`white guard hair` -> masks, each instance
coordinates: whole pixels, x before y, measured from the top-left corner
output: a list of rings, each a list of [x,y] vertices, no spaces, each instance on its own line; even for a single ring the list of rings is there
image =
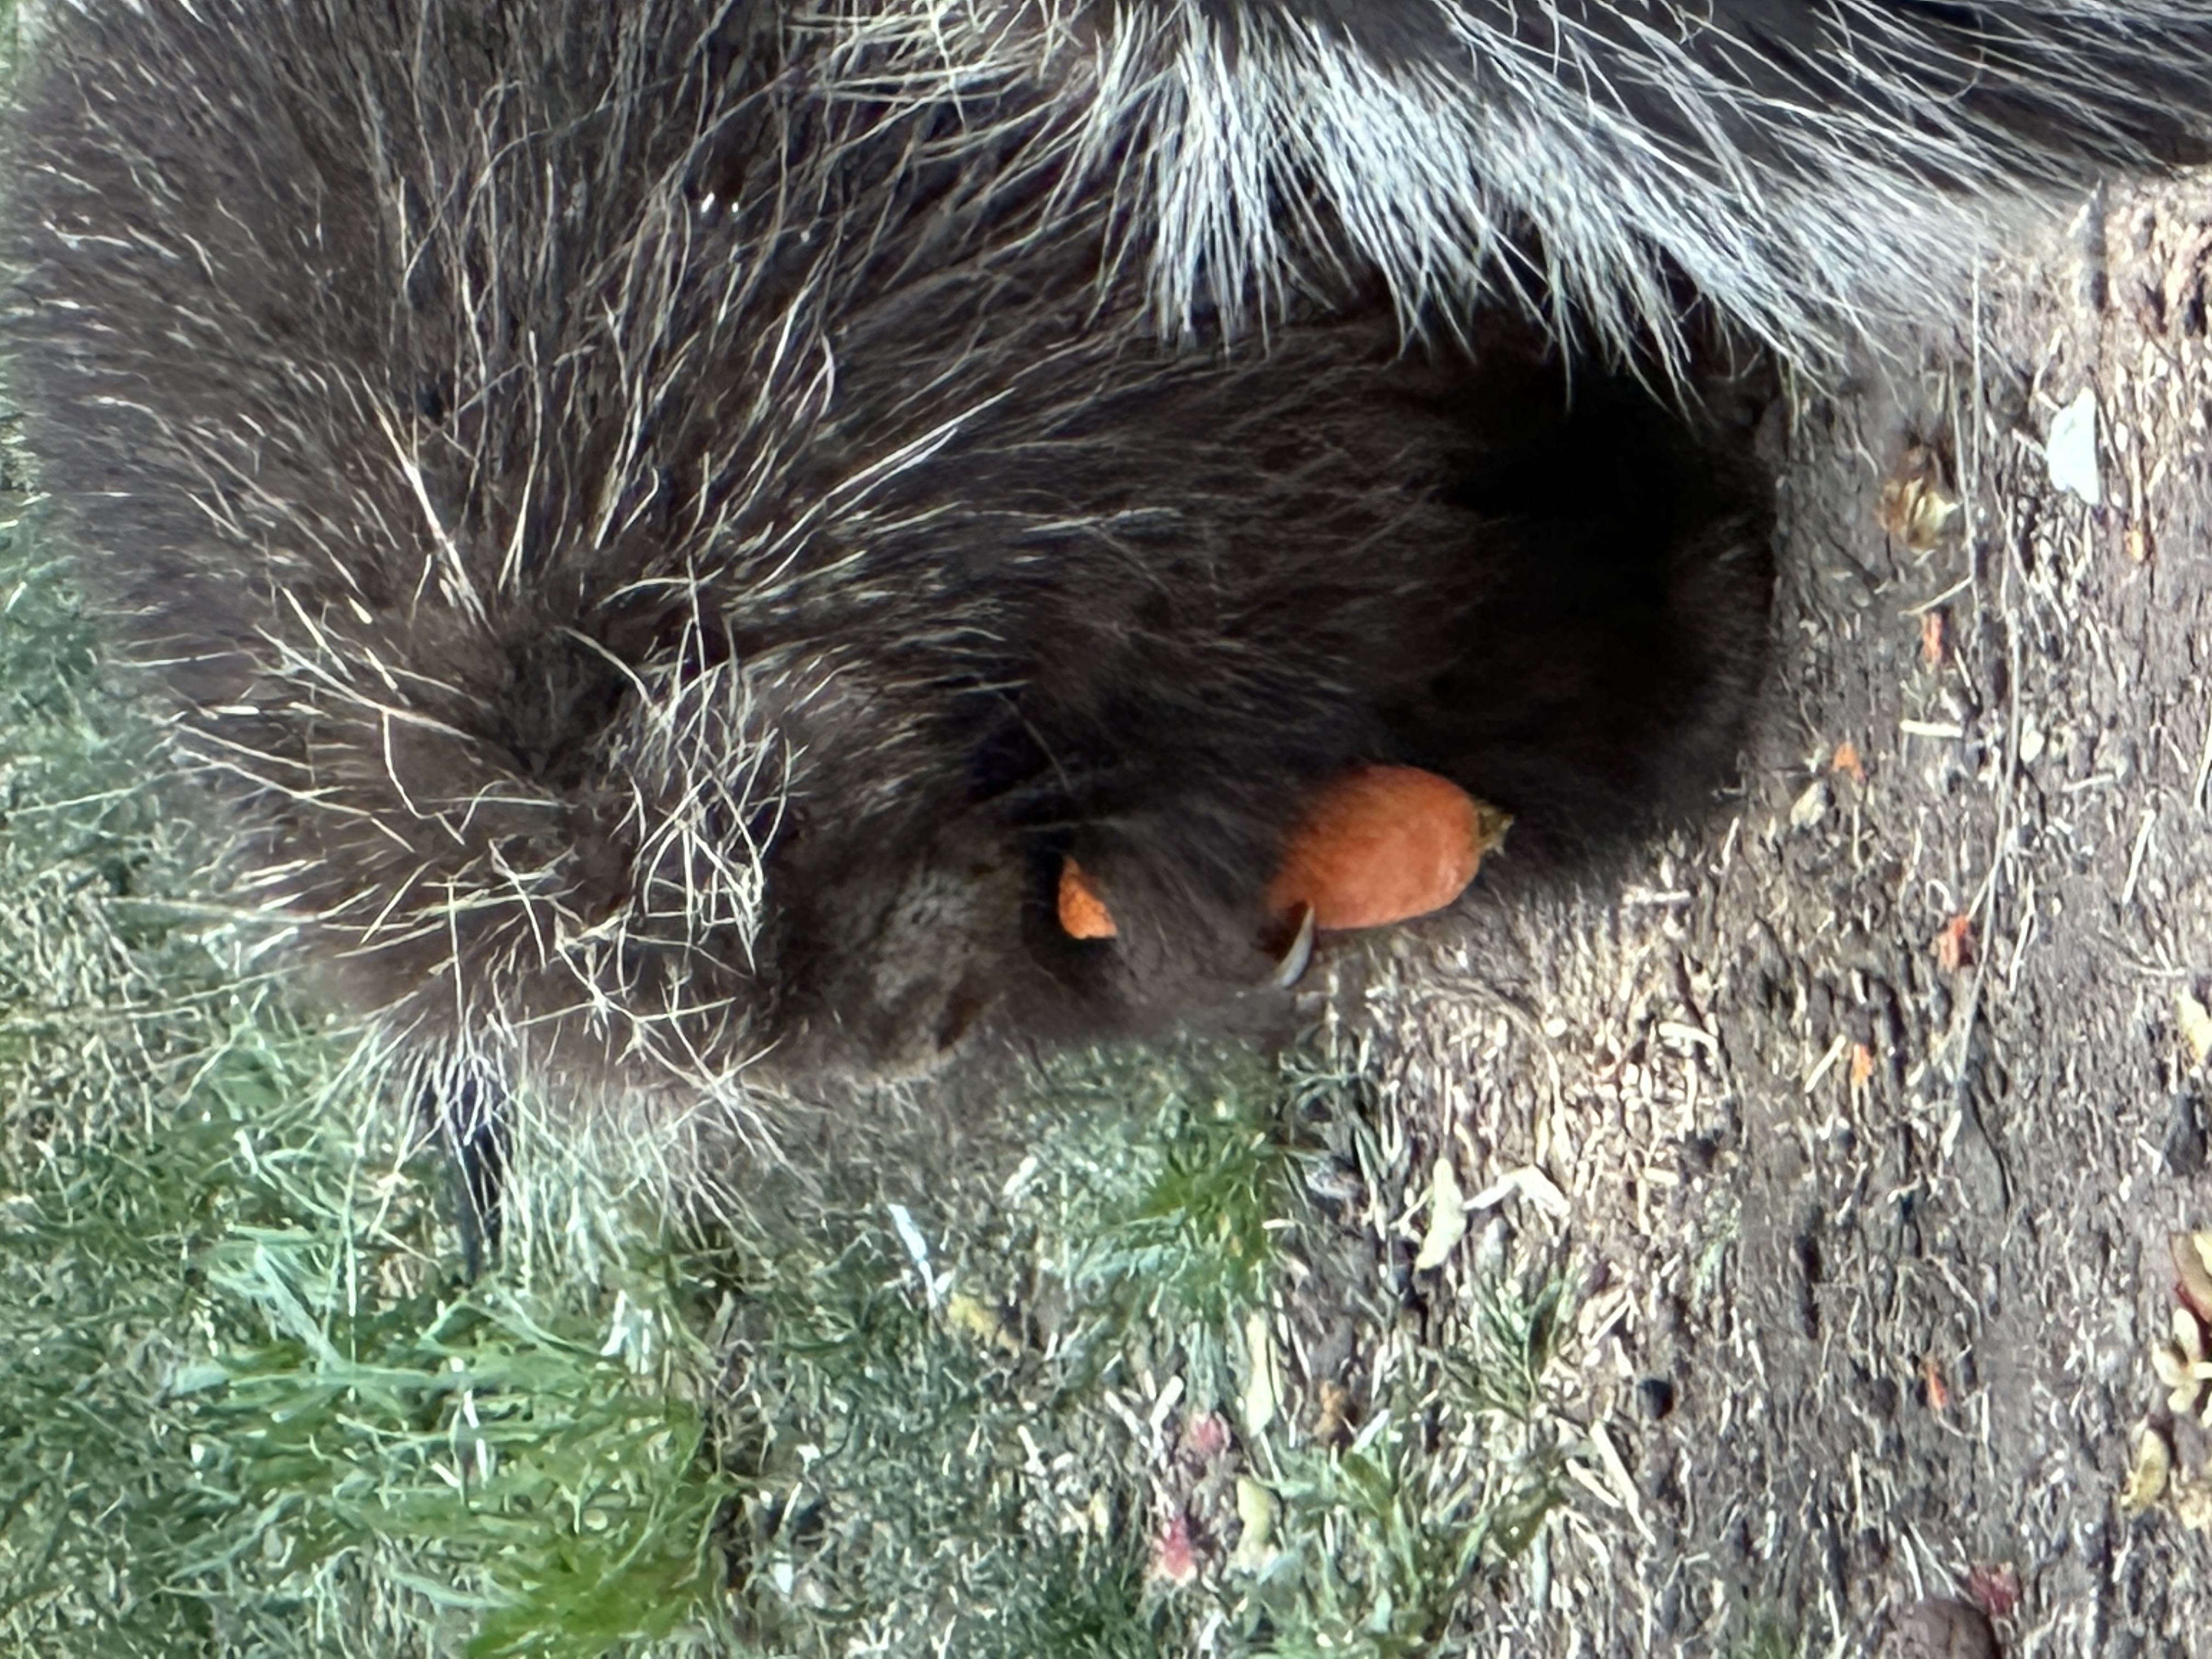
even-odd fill
[[[1820,373],[1946,310],[1997,235],[2088,187],[2102,169],[2154,167],[2203,149],[2212,92],[2212,6],[2201,0],[2000,0],[1945,9],[1898,0],[1652,0],[1611,5],[1443,0],[912,0],[888,6],[859,0],[848,15],[862,34],[933,35],[953,74],[929,95],[994,97],[1020,79],[1042,77],[1062,106],[1058,140],[1075,165],[1061,188],[1114,192],[1128,253],[1148,266],[1156,325],[1171,338],[1264,330],[1302,296],[1327,299],[1378,274],[1410,331],[1461,331],[1474,307],[1503,300],[1558,336],[1623,359],[1655,351],[1670,373],[1685,366],[1692,300],[1790,362]]]

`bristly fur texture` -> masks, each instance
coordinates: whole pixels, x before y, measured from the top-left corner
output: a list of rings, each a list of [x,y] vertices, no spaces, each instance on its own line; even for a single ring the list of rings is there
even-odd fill
[[[21,274],[7,335],[50,491],[65,506],[88,580],[176,702],[178,744],[235,812],[252,884],[343,990],[428,1063],[580,1095],[615,1088],[757,1101],[756,1085],[929,1068],[974,1033],[1136,1029],[1266,979],[1270,944],[1257,897],[1316,782],[1368,760],[1427,765],[1517,812],[1514,858],[1569,856],[1707,787],[1728,765],[1757,670],[1767,587],[1765,502],[1741,423],[1684,417],[1626,383],[1585,376],[1571,403],[1543,342],[1498,327],[1480,360],[1405,352],[1389,308],[1284,331],[1267,354],[1177,355],[1153,341],[1141,278],[1113,276],[1121,201],[1072,188],[1054,98],[946,99],[945,40],[691,0],[149,1],[58,12],[14,128],[5,251]],[[1111,895],[1121,937],[1081,943],[1052,925],[1053,873],[1073,854]]]
[[[1348,765],[1395,760],[1437,769],[1517,814],[1515,859],[1571,856],[1706,786],[1725,769],[1756,673],[1765,592],[1765,504],[1742,422],[1662,405],[1585,363],[1570,402],[1551,353],[1577,345],[1697,390],[1698,315],[1813,368],[1911,311],[2015,204],[2194,149],[2212,76],[2212,16],[2203,0],[1759,0],[1513,9],[1465,0],[96,0],[55,10],[12,134],[5,252],[21,274],[7,336],[50,489],[69,511],[91,581],[176,701],[179,747],[225,792],[255,884],[347,992],[431,1063],[583,1093],[618,1086],[757,1099],[751,1081],[896,1076],[931,1066],[975,1033],[1138,1029],[1267,977],[1262,890],[1303,799]],[[1075,942],[1053,926],[1052,875],[1072,854],[1110,896],[1120,937]]]
[[[1249,329],[1370,269],[1380,272],[1409,329],[1459,326],[1481,301],[1501,300],[1623,362],[1650,353],[1678,372],[1690,362],[1686,302],[1816,374],[1956,308],[1968,273],[2024,211],[2072,203],[2101,173],[2203,158],[2212,130],[2212,6],[2200,0],[911,0],[871,10],[874,29],[933,31],[978,81],[1039,74],[1059,88],[1060,136],[1084,185],[1118,198],[1127,252],[1145,267],[1157,324],[1170,336]],[[986,25],[957,35],[948,16]]]

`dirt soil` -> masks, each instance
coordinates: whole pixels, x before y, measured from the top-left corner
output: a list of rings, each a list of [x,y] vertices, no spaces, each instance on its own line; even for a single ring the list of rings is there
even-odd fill
[[[1554,1655],[1754,1652],[1762,1620],[1811,1654],[1986,1652],[1978,1626],[1947,1648],[1905,1615],[1922,1598],[1961,1596],[1989,1610],[2005,1655],[2183,1655],[2212,1645],[2208,1546],[2166,1502],[2130,1515],[2118,1504],[2135,1438],[2166,1401],[2149,1361],[2174,1307],[2168,1234],[2212,1224],[2206,1090],[2179,1028],[2178,994],[2211,993],[2212,531],[2206,437],[2212,382],[2204,290],[2212,183],[2100,200],[2052,255],[1984,289],[1978,343],[1944,369],[1790,410],[1774,673],[1740,799],[1582,894],[1477,896],[1470,915],[1402,933],[1366,970],[1340,963],[1333,1033],[1384,1079],[1381,1139],[1395,1152],[1366,1213],[1393,1249],[1401,1320],[1444,1342],[1483,1262],[1568,1262],[1579,1305],[1556,1401],[1563,1421],[1601,1433],[1619,1467],[1585,1458],[1569,1506],[1468,1650]],[[2053,488],[2045,453],[2053,419],[2085,387],[2094,392],[2102,507]],[[1439,1155],[1474,1198],[1468,1246],[1437,1274],[1410,1270]],[[1963,505],[1948,534],[1899,534],[1898,488],[1917,477]]]

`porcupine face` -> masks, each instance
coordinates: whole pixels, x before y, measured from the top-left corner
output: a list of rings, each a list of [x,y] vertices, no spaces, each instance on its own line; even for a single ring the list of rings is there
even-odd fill
[[[895,78],[904,60],[842,60],[761,12],[546,0],[386,10],[118,4],[61,16],[19,125],[9,252],[26,270],[12,330],[50,489],[67,504],[89,575],[180,706],[179,740],[236,813],[253,889],[306,924],[310,951],[351,996],[424,1044],[578,1078],[649,1073],[720,1091],[739,1074],[900,1076],[979,1036],[1137,1028],[1237,996],[1271,966],[1259,895],[1315,783],[1377,759],[1437,769],[1519,814],[1516,856],[1567,854],[1709,782],[1731,755],[1765,605],[1763,499],[1724,435],[1698,434],[1638,392],[1585,379],[1570,412],[1558,366],[1503,329],[1478,365],[1401,353],[1388,317],[1290,330],[1265,354],[1176,356],[1151,343],[1141,300],[1102,272],[1114,204],[1052,195],[1048,110],[974,114],[820,95],[820,76]],[[1077,942],[1057,927],[1052,878],[1071,855],[1111,895],[1118,938]]]

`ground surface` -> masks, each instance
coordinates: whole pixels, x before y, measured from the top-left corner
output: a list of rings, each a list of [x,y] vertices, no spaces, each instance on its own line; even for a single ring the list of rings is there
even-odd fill
[[[1809,1654],[1909,1650],[1892,1625],[1919,1597],[1978,1595],[2008,1654],[2181,1655],[2212,1640],[2207,1544],[2162,1506],[2130,1516],[2117,1503],[2133,1436],[2164,1399],[2148,1363],[2172,1307],[2167,1233],[2212,1223],[2205,1097],[2177,1025],[2177,994],[2211,977],[2212,491],[2205,450],[2212,368],[2203,293],[2212,193],[2201,186],[2102,203],[2065,247],[1984,293],[1980,346],[1948,370],[1790,411],[1773,680],[1740,800],[1582,896],[1477,898],[1473,915],[1402,935],[1356,986],[1349,966],[1334,1036],[1382,1079],[1382,1140],[1397,1151],[1364,1201],[1373,1237],[1396,1240],[1369,1343],[1395,1323],[1447,1343],[1481,1262],[1565,1262],[1579,1310],[1553,1389],[1563,1434],[1601,1431],[1619,1471],[1588,1434],[1560,1516],[1492,1610],[1465,1623],[1470,1652],[1734,1654],[1786,1632]],[[2051,487],[2044,448],[2054,416],[2085,386],[2095,393],[2103,507]],[[1951,535],[1890,534],[1881,504],[1916,442],[1933,447],[1937,488],[1965,504]],[[1467,1242],[1439,1273],[1412,1271],[1440,1154],[1475,1206]]]

